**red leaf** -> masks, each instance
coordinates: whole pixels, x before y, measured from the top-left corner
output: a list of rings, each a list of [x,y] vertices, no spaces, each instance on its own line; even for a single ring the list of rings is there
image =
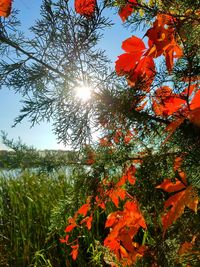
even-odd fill
[[[116,256],[118,260],[122,263],[123,266],[131,266],[135,263],[137,256],[137,249],[140,245],[135,246],[132,239],[137,233],[140,227],[146,228],[146,224],[142,215],[139,210],[137,203],[132,201],[127,201],[124,207],[124,211],[117,211],[110,214],[107,219],[106,223],[106,227],[111,227],[109,234],[104,241],[104,246],[108,247]],[[138,253],[142,256],[144,254]]]
[[[61,244],[62,243],[64,243],[68,244],[69,235],[67,235],[66,234],[65,239],[60,239]]]
[[[142,56],[143,52],[146,48],[144,42],[139,38],[135,36],[133,36],[129,38],[124,41],[123,40],[122,47],[122,48],[125,52],[133,54],[137,54],[139,58],[140,57]]]
[[[90,230],[92,225],[92,219],[93,221],[92,215],[90,216],[88,216],[85,218],[80,222],[81,224],[85,223],[87,228],[89,229],[87,230]]]
[[[0,0],[0,16],[7,17],[10,15],[12,3],[12,0]]]
[[[111,213],[110,213],[107,218],[106,225],[105,223],[105,228],[110,227],[112,227],[117,221],[118,223],[119,217],[118,219],[119,215],[118,217],[119,213],[119,211]]]
[[[135,7],[138,3],[137,4],[137,0],[129,0],[129,3],[128,3],[124,6],[120,8],[119,12],[119,16],[120,16],[123,22],[134,12],[134,5]]]
[[[74,218],[70,218],[68,219],[69,225],[66,227],[65,232],[71,232],[77,225]]]
[[[128,3],[128,5],[127,3],[124,7],[120,8],[119,12],[119,16],[120,16],[123,22],[132,14],[134,10],[132,5]]]
[[[126,182],[127,180],[130,184],[134,185],[136,181],[136,180],[135,176],[136,170],[135,166],[131,165],[126,171],[124,175],[120,178],[119,182],[116,184],[118,187],[123,186]]]
[[[71,246],[72,250],[71,254],[73,259],[73,260],[77,260],[76,259],[78,255],[79,244],[75,244],[77,245],[73,245]]]
[[[200,108],[200,91],[198,91],[193,98],[190,105],[191,110],[194,110]]]
[[[127,180],[128,180],[130,184],[134,185],[136,181],[136,178],[134,177],[136,172],[136,168],[132,165],[131,166],[128,170],[127,173]]]
[[[75,0],[75,11],[81,15],[90,17],[91,16],[93,15],[95,10],[96,0]]]
[[[196,109],[190,111],[188,117],[189,120],[195,125],[199,127],[200,127],[200,108],[196,108]]]
[[[79,214],[84,216],[85,217],[87,213],[90,208],[90,204],[85,204],[81,206],[77,212]]]
[[[124,189],[117,187],[115,190],[115,188],[108,191],[108,195],[111,199],[113,203],[114,203],[116,207],[118,207],[119,201],[119,199],[123,200],[125,199],[126,191]]]
[[[155,75],[155,66],[154,62],[152,58],[148,56],[141,58],[137,65],[132,74],[130,74],[129,79],[133,86],[137,81],[139,79],[143,79],[149,86],[152,83]],[[149,90],[149,87],[143,87],[142,90],[147,91]]]
[[[140,58],[140,56],[139,54],[135,56],[134,54],[126,53],[119,56],[118,55],[118,60],[114,63],[116,64],[115,67],[116,71],[119,76],[122,75],[129,74],[136,66]]]
[[[175,57],[176,58],[180,58],[183,54],[182,50],[177,44],[173,44],[171,45],[166,49],[164,53],[166,60],[166,65],[169,73],[171,72],[173,67]]]
[[[134,36],[132,36],[124,41],[122,44],[122,49],[128,52],[119,56],[117,61],[116,62],[116,71],[118,75],[123,75],[128,74],[132,71],[133,71],[140,59],[142,55],[145,48],[145,46],[142,40],[141,39]]]
[[[155,58],[159,56],[164,55],[166,59],[166,63],[168,71],[171,72],[172,68],[173,68],[174,60],[175,58],[179,58],[183,55],[181,47],[176,43],[174,32],[173,24],[175,19],[171,16],[163,14],[158,14],[157,17],[156,21],[153,23],[153,27],[147,31],[146,36],[150,37],[149,38],[148,45],[149,43],[149,48],[146,53],[145,55],[147,55],[151,56]]]
[[[163,191],[169,192],[169,193],[178,191],[183,189],[187,187],[183,184],[183,183],[176,179],[176,182],[174,183],[170,181],[172,180],[168,179],[166,179],[163,181],[164,182],[155,188],[159,188],[165,190]]]
[[[170,193],[172,192],[176,193],[170,197],[166,200],[164,205],[164,209],[170,208],[162,217],[163,231],[164,229],[163,235],[164,235],[166,231],[183,213],[186,206],[196,212],[197,211],[198,197],[194,188],[190,187],[192,186],[187,187],[181,182],[176,179],[176,183],[174,184],[172,183],[170,179],[166,179],[162,184],[156,187],[156,188],[160,188]]]
[[[74,224],[70,224],[70,225],[66,227],[65,232],[70,232],[77,226],[75,222]]]

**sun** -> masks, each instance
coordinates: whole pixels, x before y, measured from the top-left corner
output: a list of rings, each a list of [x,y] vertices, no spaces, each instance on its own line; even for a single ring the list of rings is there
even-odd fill
[[[88,101],[91,97],[91,88],[87,85],[82,84],[80,85],[79,86],[75,88],[76,94],[77,97],[84,102]]]

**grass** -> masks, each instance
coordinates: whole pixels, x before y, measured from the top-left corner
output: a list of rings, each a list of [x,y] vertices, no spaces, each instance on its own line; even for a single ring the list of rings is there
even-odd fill
[[[65,266],[65,260],[66,256],[62,246],[58,240],[66,224],[66,216],[71,210],[70,199],[72,187],[68,179],[62,174],[57,175],[41,174],[37,174],[29,171],[25,171],[16,177],[11,176],[7,177],[4,175],[0,176],[0,255],[0,266],[16,266],[23,267],[32,266],[36,267],[49,266]]]

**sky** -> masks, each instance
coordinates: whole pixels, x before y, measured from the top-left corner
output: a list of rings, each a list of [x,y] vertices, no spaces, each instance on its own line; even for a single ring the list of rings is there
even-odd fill
[[[26,119],[19,124],[13,128],[14,119],[19,115],[20,108],[22,108],[21,100],[24,98],[20,95],[13,92],[15,91],[8,90],[7,88],[0,89],[0,131],[4,131],[8,134],[8,138],[16,140],[21,139],[23,143],[34,147],[38,149],[68,149],[68,147],[64,147],[63,143],[58,144],[56,137],[53,132],[51,123],[42,122],[38,125],[31,128],[30,122]],[[121,45],[122,41],[128,38],[132,35],[137,35],[138,37],[142,37],[143,32],[132,33],[123,27],[123,24],[120,18],[117,14],[114,14],[114,9],[113,11],[109,10],[109,17],[114,21],[114,26],[104,32],[104,37],[99,45],[104,49],[105,49],[107,54],[112,61],[114,67],[114,62],[117,58],[117,56],[124,52],[121,49]],[[28,36],[29,32],[29,28],[39,16],[40,12],[40,8],[41,0],[14,0],[13,7],[20,10],[19,16],[22,22],[21,28]],[[0,150],[5,148],[0,140]],[[71,0],[71,4],[73,5],[73,1]]]

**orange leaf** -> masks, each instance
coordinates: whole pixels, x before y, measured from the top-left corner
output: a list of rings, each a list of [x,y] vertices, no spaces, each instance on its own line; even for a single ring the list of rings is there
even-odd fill
[[[85,204],[81,206],[77,212],[79,214],[84,216],[85,217],[87,213],[90,208],[90,204]]]
[[[91,228],[92,224],[92,220],[93,220],[92,216],[89,216],[85,218],[80,222],[81,224],[86,223],[86,225],[89,231]]]
[[[135,246],[132,239],[137,233],[140,227],[146,228],[146,224],[144,219],[142,215],[139,210],[139,208],[136,201],[127,201],[124,206],[124,211],[117,211],[110,214],[107,219],[106,223],[106,227],[111,227],[110,232],[104,241],[104,246],[108,247],[116,256],[118,260],[122,263],[122,266],[132,266],[135,262],[138,256],[143,256],[139,252],[140,248],[138,244]],[[143,252],[144,252],[144,247],[142,248]]]
[[[70,225],[66,227],[65,232],[70,232],[77,226],[74,222],[74,224],[70,224]]]
[[[72,250],[71,254],[73,259],[73,260],[77,260],[76,259],[78,255],[79,244],[75,244],[77,245],[73,245],[71,246]]]
[[[171,16],[164,14],[158,14],[152,28],[147,31],[146,35],[149,39],[148,44],[149,44],[149,48],[145,54],[146,56],[150,56],[155,58],[159,56],[164,55],[166,59],[166,63],[168,71],[171,72],[172,68],[173,68],[174,60],[175,58],[179,58],[183,55],[181,47],[176,43],[174,32],[173,24],[175,19]]]
[[[187,187],[183,184],[183,183],[176,179],[176,182],[174,183],[170,181],[172,180],[168,179],[166,179],[163,181],[164,182],[155,188],[159,188],[165,190],[163,191],[169,192],[169,193],[178,191],[183,189]]]
[[[197,108],[193,110],[189,111],[188,119],[195,125],[199,127],[200,127],[200,107],[198,108]]]
[[[134,185],[136,181],[135,175],[136,171],[135,165],[134,167],[132,164],[121,178],[117,184],[117,186],[123,186],[126,182],[127,180],[130,184]]]
[[[169,133],[169,134],[164,141],[163,144],[165,144],[176,130],[184,121],[185,119],[185,117],[179,117],[173,121],[166,127],[166,131],[170,132]]]
[[[111,213],[110,213],[107,218],[106,225],[105,223],[105,228],[110,227],[111,227],[116,223],[118,222],[119,218],[118,219],[119,211]]]
[[[71,232],[77,225],[74,218],[70,218],[68,219],[69,225],[66,227],[65,232]]]
[[[111,199],[113,203],[114,203],[116,207],[118,207],[119,201],[119,199],[123,200],[125,199],[126,191],[123,189],[119,187],[115,188],[117,189],[112,189],[108,191],[108,195]]]
[[[66,234],[65,239],[60,239],[61,244],[62,243],[64,243],[68,244],[69,235],[67,235]]]
[[[168,210],[162,217],[163,231],[164,229],[163,235],[164,235],[167,229],[184,213],[185,206],[191,209],[195,212],[197,211],[198,199],[197,193],[196,193],[195,189],[190,186],[186,188],[182,183],[182,187],[179,181],[177,179],[175,184],[172,184],[171,181],[166,179],[161,185],[157,186],[157,188],[161,188],[168,192],[175,192],[175,194],[165,201],[164,207],[165,209],[169,208],[169,212]]]
[[[90,17],[91,16],[93,15],[95,10],[96,0],[75,0],[75,11],[81,15]]]
[[[173,167],[174,171],[175,171],[179,170],[181,165],[182,165],[183,159],[182,157],[176,157],[174,161],[174,166]]]
[[[0,0],[0,16],[7,17],[10,15],[12,3],[12,0]]]
[[[193,247],[196,239],[196,236],[194,235],[191,242],[184,242],[180,247],[178,251],[178,254],[181,255],[191,252],[192,252]]]

